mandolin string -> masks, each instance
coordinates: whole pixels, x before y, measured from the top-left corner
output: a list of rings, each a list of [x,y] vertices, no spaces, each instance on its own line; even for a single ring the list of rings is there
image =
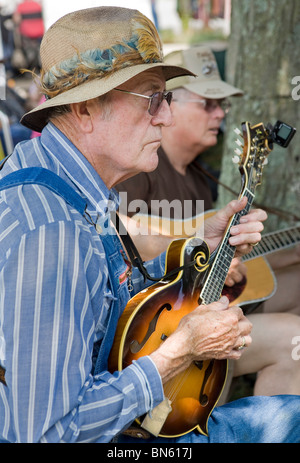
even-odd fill
[[[168,398],[172,401],[176,398],[182,387],[186,382],[188,377],[192,371],[193,367],[192,363],[186,370],[182,372],[174,378],[172,378],[173,388],[171,388],[168,394]],[[178,380],[178,376],[182,377],[180,378],[182,379]]]
[[[230,228],[234,225],[238,224],[242,215],[244,215],[248,213],[251,207],[254,197],[253,193],[245,187],[242,195],[247,197],[248,201],[244,209],[233,216],[220,246],[209,274],[203,287],[200,295],[203,302],[207,304],[215,301],[219,298],[223,288],[230,264],[234,256],[235,251],[235,247],[229,244],[230,232]],[[225,260],[226,267],[221,263]]]
[[[168,395],[170,400],[173,401],[177,396],[190,373],[191,366],[190,366],[183,372],[179,373],[176,377],[171,379],[173,386],[170,390]],[[178,379],[179,375],[181,379],[179,381]]]

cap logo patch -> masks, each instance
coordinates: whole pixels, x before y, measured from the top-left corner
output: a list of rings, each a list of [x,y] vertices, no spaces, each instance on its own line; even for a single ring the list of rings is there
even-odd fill
[[[202,68],[202,74],[206,76],[207,76],[213,73],[217,68],[216,63],[213,62],[205,64]]]

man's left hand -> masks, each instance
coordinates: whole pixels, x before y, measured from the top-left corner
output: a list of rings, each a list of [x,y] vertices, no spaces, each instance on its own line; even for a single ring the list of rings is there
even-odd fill
[[[250,252],[253,246],[261,240],[261,232],[264,228],[263,223],[261,223],[267,219],[267,215],[265,211],[261,209],[253,209],[246,215],[241,217],[238,225],[231,227],[230,232],[229,244],[236,247],[236,252],[235,256],[238,257]],[[231,217],[245,208],[248,199],[244,197],[239,200],[234,200],[221,209],[213,216],[205,220],[204,231],[205,240],[212,251],[214,250],[222,239]]]

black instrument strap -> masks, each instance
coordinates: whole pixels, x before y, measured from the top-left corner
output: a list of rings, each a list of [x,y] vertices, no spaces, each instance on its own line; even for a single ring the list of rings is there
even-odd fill
[[[148,280],[152,281],[157,282],[164,280],[177,275],[179,271],[192,266],[196,264],[196,259],[167,273],[160,278],[155,278],[149,275],[147,270],[144,265],[144,262],[141,257],[131,237],[128,233],[126,228],[120,218],[118,213],[113,211],[111,215],[112,220],[115,225],[119,235],[127,251],[131,264],[135,267],[139,269],[144,278],[144,281]]]

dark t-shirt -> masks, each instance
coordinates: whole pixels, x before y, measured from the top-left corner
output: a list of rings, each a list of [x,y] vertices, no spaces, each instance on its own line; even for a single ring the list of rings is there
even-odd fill
[[[187,168],[186,175],[182,175],[175,170],[171,164],[162,148],[158,149],[159,161],[158,167],[153,172],[147,173],[141,173],[127,180],[116,185],[116,189],[121,193],[121,212],[131,216],[139,212],[143,214],[178,219],[182,219],[198,215],[208,210],[212,209],[212,197],[210,189],[206,179],[196,162],[191,163]]]

